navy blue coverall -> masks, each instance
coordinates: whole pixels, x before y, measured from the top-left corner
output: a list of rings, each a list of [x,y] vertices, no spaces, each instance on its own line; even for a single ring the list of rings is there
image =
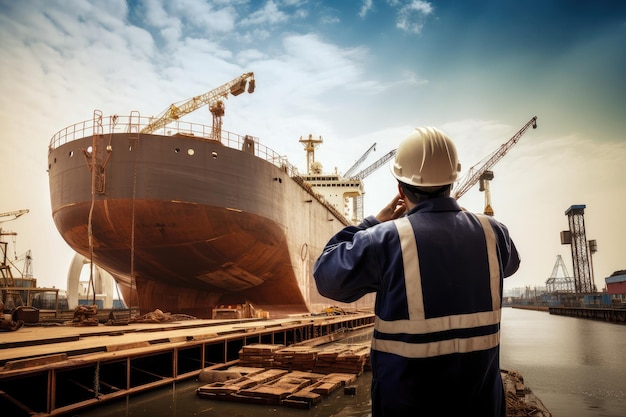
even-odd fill
[[[503,278],[512,275],[519,268],[519,255],[506,227],[493,218],[464,211],[452,197],[427,200],[419,204],[402,218],[381,223],[373,216],[367,217],[361,225],[346,227],[330,240],[315,264],[314,275],[320,295],[342,302],[353,302],[369,292],[376,292],[375,323],[371,352],[372,376],[372,417],[433,415],[442,416],[476,415],[483,417],[504,417],[506,405],[500,371],[499,356],[500,317]]]

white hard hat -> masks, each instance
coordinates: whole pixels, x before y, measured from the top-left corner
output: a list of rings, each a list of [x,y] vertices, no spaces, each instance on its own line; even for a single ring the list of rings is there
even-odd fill
[[[460,168],[455,145],[449,137],[438,129],[430,127],[417,128],[402,141],[397,150],[394,161],[391,165],[391,171],[395,178],[404,183],[418,187],[437,186],[452,184],[456,179]]]

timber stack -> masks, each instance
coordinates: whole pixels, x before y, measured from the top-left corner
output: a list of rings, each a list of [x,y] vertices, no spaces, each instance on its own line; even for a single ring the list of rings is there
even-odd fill
[[[357,387],[351,386],[364,371],[371,370],[369,359],[370,343],[366,343],[330,345],[313,347],[307,346],[286,346],[278,344],[253,344],[245,346],[239,351],[239,364],[223,371],[213,370],[201,373],[199,379],[203,381],[212,381],[196,389],[196,394],[200,397],[208,399],[271,405],[282,405],[287,407],[309,409],[342,387],[345,395],[354,395]],[[507,417],[553,417],[537,396],[526,386],[520,373],[513,370],[501,370],[506,395]]]

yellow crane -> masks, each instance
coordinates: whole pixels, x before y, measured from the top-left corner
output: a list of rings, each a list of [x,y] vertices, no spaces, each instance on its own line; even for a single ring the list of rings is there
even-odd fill
[[[214,140],[220,140],[221,135],[222,117],[224,114],[224,106],[223,99],[227,99],[229,93],[236,96],[246,91],[246,85],[248,93],[253,93],[255,88],[255,81],[253,72],[248,72],[226,83],[219,87],[201,95],[193,97],[178,105],[173,103],[139,132],[144,133],[151,133],[161,128],[185,115],[194,111],[204,105],[209,105],[209,109],[213,116],[212,136]]]
[[[479,190],[485,192],[485,205],[484,214],[493,216],[494,212],[491,206],[491,199],[489,187],[489,181],[495,177],[490,169],[516,144],[523,135],[532,125],[534,130],[537,126],[537,117],[533,116],[513,137],[503,144],[491,154],[483,165],[478,168],[471,167],[465,176],[463,181],[458,184],[452,191],[452,196],[458,200],[464,194],[474,185],[479,182]]]

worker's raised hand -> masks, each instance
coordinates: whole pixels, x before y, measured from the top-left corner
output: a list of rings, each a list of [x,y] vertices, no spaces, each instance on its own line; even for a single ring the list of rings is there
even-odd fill
[[[404,201],[398,193],[391,201],[391,202],[384,207],[375,217],[381,222],[383,222],[395,219],[401,216],[405,213],[407,208]]]

